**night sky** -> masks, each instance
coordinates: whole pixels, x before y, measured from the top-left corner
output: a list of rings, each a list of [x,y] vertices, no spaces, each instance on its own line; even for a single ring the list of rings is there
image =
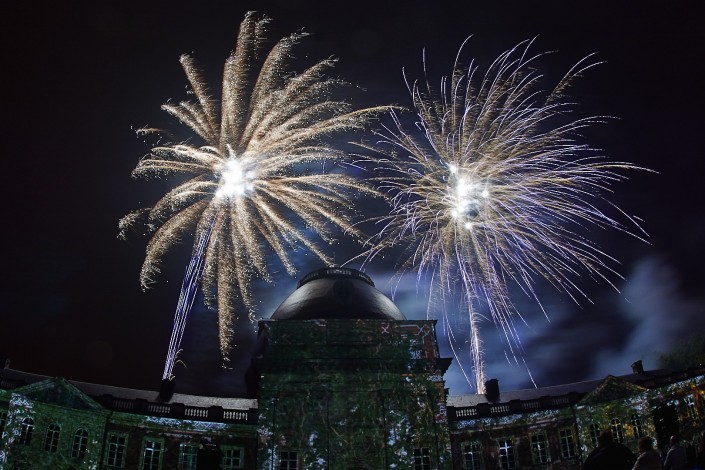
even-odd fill
[[[188,246],[170,253],[157,288],[142,293],[138,278],[147,237],[118,240],[117,222],[124,214],[155,201],[169,186],[168,181],[136,181],[129,173],[150,147],[134,133],[144,125],[168,128],[186,140],[190,132],[159,109],[162,102],[186,99],[186,79],[177,60],[182,53],[193,53],[212,85],[218,86],[223,62],[233,48],[238,26],[248,9],[272,16],[269,38],[276,39],[302,29],[312,34],[300,45],[292,67],[298,70],[332,54],[341,59],[334,73],[359,87],[349,93],[354,105],[410,104],[401,71],[420,79],[422,50],[426,49],[429,76],[435,80],[449,73],[459,45],[472,34],[464,54],[486,65],[500,53],[523,40],[536,37],[534,51],[558,51],[540,62],[550,84],[580,59],[593,52],[603,64],[587,73],[572,91],[580,113],[618,118],[587,132],[587,141],[614,160],[629,161],[659,173],[633,172],[611,198],[629,214],[642,217],[649,244],[616,232],[596,231],[588,235],[621,261],[619,270],[625,279],[613,278],[620,292],[589,280],[579,281],[593,301],[577,305],[568,297],[539,286],[550,322],[533,303],[515,298],[529,326],[521,327],[526,361],[538,387],[628,373],[632,362],[642,358],[647,369],[657,368],[657,356],[691,333],[705,332],[705,247],[705,215],[703,191],[705,106],[705,5],[701,1],[628,3],[585,1],[484,2],[468,1],[319,2],[309,1],[36,2],[5,0],[0,7],[2,43],[2,135],[3,267],[0,355],[10,356],[13,368],[51,376],[137,388],[158,388],[183,270],[188,260]],[[177,392],[222,395],[241,394],[240,372],[249,361],[254,326],[242,322],[232,371],[222,371],[213,313],[197,307],[183,343],[186,368],[176,367]],[[488,376],[497,377],[503,390],[532,387],[524,367],[509,366],[498,334],[490,324],[484,327]],[[296,279],[277,274],[275,287],[261,290],[259,316],[266,318],[296,286]],[[425,318],[425,299],[407,282],[401,284],[395,300],[408,318]],[[367,270],[381,291],[390,293],[391,259],[374,263]],[[446,377],[453,395],[471,391],[454,367]],[[344,243],[333,249],[340,264],[357,253]],[[322,265],[309,256],[298,261],[302,275]]]

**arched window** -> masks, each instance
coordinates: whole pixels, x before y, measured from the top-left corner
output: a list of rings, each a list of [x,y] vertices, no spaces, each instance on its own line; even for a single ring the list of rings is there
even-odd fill
[[[624,436],[623,427],[620,420],[617,418],[613,418],[611,421],[611,428],[613,436],[613,440],[616,442],[621,443],[624,441]]]
[[[53,453],[57,451],[60,432],[60,426],[55,423],[49,425],[46,431],[44,445],[44,450]]]
[[[633,428],[634,437],[638,439],[639,438],[644,437],[644,433],[642,425],[641,420],[638,414],[634,413],[631,417],[631,424]]]
[[[32,418],[27,417],[22,420],[20,428],[20,432],[19,443],[25,445],[30,445],[34,428],[34,422]]]
[[[589,427],[589,429],[590,439],[593,447],[597,447],[598,445],[598,438],[601,432],[601,428],[599,424],[595,423],[591,423]]]
[[[85,429],[81,428],[76,431],[74,435],[72,449],[71,453],[71,457],[82,460],[84,459],[86,454],[88,433]]]
[[[697,408],[696,407],[696,403],[692,395],[691,395],[684,397],[684,403],[685,403],[688,414],[691,419],[696,419],[698,416]]]

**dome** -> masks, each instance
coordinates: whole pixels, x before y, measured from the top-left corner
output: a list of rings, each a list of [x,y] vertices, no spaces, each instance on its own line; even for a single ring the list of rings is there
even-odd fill
[[[276,309],[271,318],[277,320],[338,319],[406,320],[404,316],[391,300],[374,287],[372,280],[365,274],[355,269],[334,267],[320,269],[310,273],[299,281],[297,289]]]

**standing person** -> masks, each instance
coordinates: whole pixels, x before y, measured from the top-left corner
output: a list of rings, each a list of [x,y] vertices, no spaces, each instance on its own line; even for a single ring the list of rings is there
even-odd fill
[[[649,437],[644,437],[638,440],[638,445],[640,453],[633,467],[633,470],[662,470],[661,458],[659,452],[653,449],[653,440]]]
[[[614,442],[611,431],[605,429],[598,437],[598,447],[589,454],[583,465],[583,470],[604,470],[608,469],[613,470],[631,470],[636,460],[634,454],[625,446],[620,443]]]
[[[687,468],[687,464],[686,449],[680,445],[680,440],[678,435],[672,435],[669,442],[670,445],[666,455],[663,467],[666,470],[682,470]]]

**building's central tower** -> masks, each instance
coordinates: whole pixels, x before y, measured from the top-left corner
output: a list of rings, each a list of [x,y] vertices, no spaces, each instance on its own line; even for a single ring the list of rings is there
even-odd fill
[[[345,268],[326,268],[311,273],[302,279],[297,290],[283,302],[270,319],[259,322],[259,338],[261,349],[255,362],[259,378],[259,423],[266,423],[259,428],[258,460],[260,469],[439,469],[451,467],[445,404],[444,375],[451,359],[439,358],[434,321],[407,320],[393,302],[376,289],[368,276],[356,270]]]

